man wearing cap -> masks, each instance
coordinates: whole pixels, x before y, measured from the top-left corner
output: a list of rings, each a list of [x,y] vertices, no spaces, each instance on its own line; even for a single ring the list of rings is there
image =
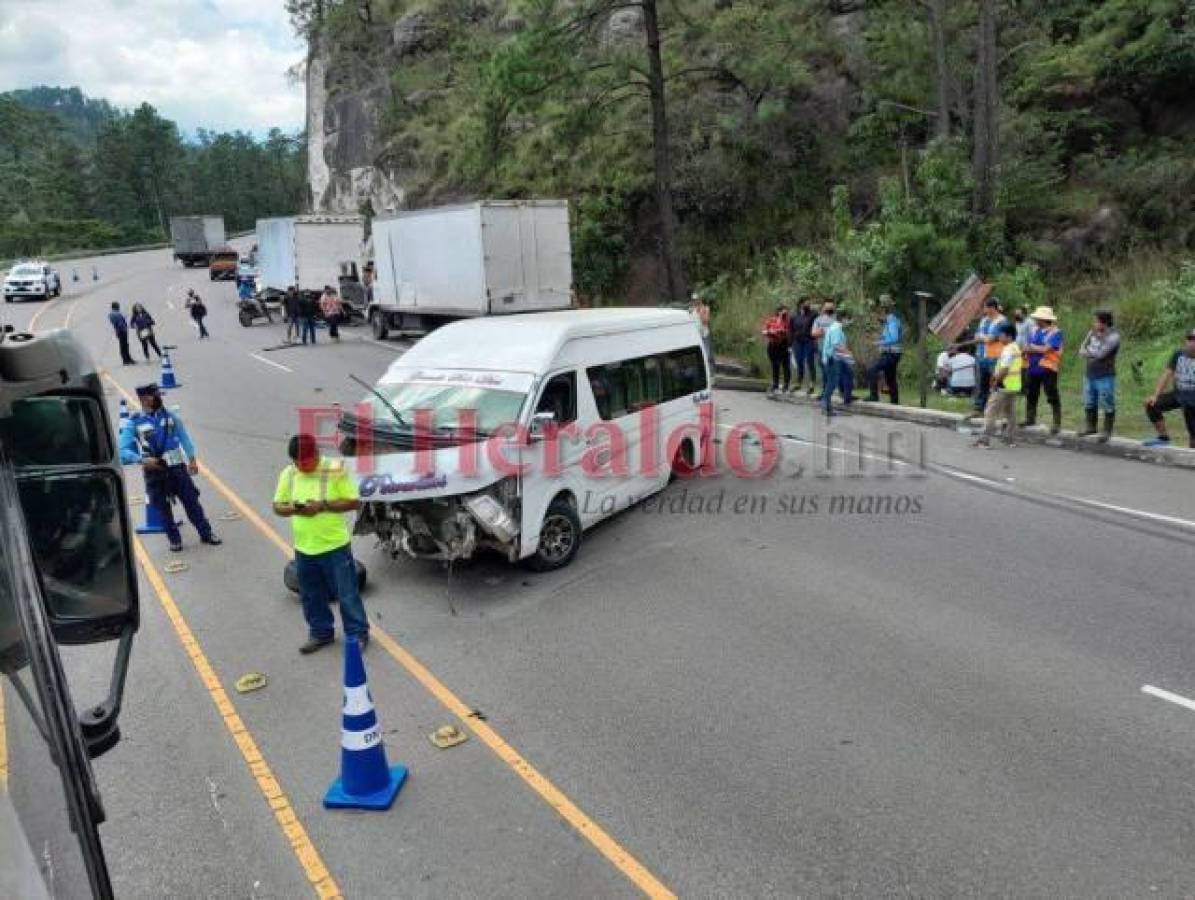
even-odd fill
[[[996,297],[988,297],[984,303],[984,314],[976,328],[975,335],[977,370],[976,388],[974,398],[974,408],[977,413],[985,412],[990,392],[993,373],[1003,348],[999,335],[1003,325],[1009,322],[1002,313],[999,301]],[[1014,339],[1016,330],[1014,326]]]
[[[300,434],[291,438],[287,452],[292,462],[280,474],[273,502],[274,513],[291,520],[297,573],[303,609],[309,632],[308,640],[298,649],[303,654],[310,654],[333,642],[335,621],[328,604],[331,599],[338,598],[343,629],[347,637],[356,636],[363,650],[369,641],[369,625],[358,587],[356,563],[351,551],[351,536],[343,515],[360,507],[358,490],[343,461],[326,459],[320,454],[313,434]]]
[[[879,402],[879,379],[882,374],[888,387],[891,404],[899,404],[898,367],[902,352],[903,325],[899,317],[895,312],[893,302],[889,295],[885,294],[880,297],[879,308],[883,323],[881,333],[876,343],[880,358],[868,369],[869,402]]]
[[[142,466],[145,478],[148,505],[154,508],[165,527],[171,550],[176,552],[182,549],[181,535],[172,510],[172,498],[180,499],[190,523],[196,528],[202,543],[217,546],[223,543],[214,533],[199,500],[199,491],[191,477],[199,472],[196,450],[182,419],[176,414],[165,409],[158,386],[152,383],[135,389],[142,409],[130,417],[120,429],[120,460],[125,466],[138,463]]]
[[[1040,393],[1044,391],[1052,413],[1051,435],[1057,435],[1061,429],[1062,415],[1058,383],[1064,337],[1063,332],[1057,328],[1055,314],[1050,307],[1040,306],[1032,313],[1033,327],[1029,333],[1024,347],[1027,363],[1025,391],[1027,400],[1025,426],[1035,426]]]
[[[1004,321],[992,342],[999,347],[999,354],[992,375],[992,390],[985,410],[983,431],[973,446],[989,448],[999,418],[1004,418],[1007,424],[1005,441],[1008,446],[1015,446],[1017,426],[1016,413],[1016,399],[1022,389],[1022,376],[1023,360],[1020,347],[1016,343],[1017,331],[1013,322]]]
[[[1157,432],[1157,437],[1143,443],[1148,447],[1169,447],[1170,439],[1163,414],[1176,409],[1182,410],[1188,435],[1189,446],[1195,450],[1195,328],[1187,332],[1185,346],[1174,352],[1160,378],[1153,394],[1146,402],[1145,411]]]

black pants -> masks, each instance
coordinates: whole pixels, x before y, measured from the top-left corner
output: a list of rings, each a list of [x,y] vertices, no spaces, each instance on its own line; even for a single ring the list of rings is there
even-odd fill
[[[205,326],[204,317],[201,316],[193,317],[199,332],[199,339],[206,338],[210,336]]]
[[[151,346],[160,359],[162,357],[162,353],[156,341],[156,337],[150,331],[147,337],[139,337],[146,361],[150,360],[149,349]]]
[[[328,334],[331,339],[339,339],[339,332],[338,328],[340,321],[340,317],[337,313],[332,315],[325,317],[328,325]]]
[[[780,388],[780,376],[783,371],[783,387],[786,391],[790,386],[792,374],[789,349],[786,343],[769,343],[767,349],[768,357],[771,365],[772,379],[772,389]]]
[[[879,380],[882,375],[887,385],[891,403],[899,404],[898,367],[901,356],[899,353],[885,351],[881,353],[880,357],[868,370],[869,401],[874,402],[878,401]]]
[[[127,331],[117,331],[116,335],[118,342],[122,364],[134,364],[135,362],[130,353],[128,335]]]
[[[1053,424],[1061,426],[1061,405],[1058,387],[1058,373],[1050,370],[1043,370],[1037,373],[1027,373],[1025,381],[1026,407],[1026,424],[1035,424],[1040,395],[1043,389],[1053,414]]]
[[[1185,406],[1180,403],[1175,392],[1171,392],[1160,395],[1156,404],[1146,404],[1145,410],[1148,418],[1155,426],[1164,422],[1164,414],[1175,409],[1182,409],[1191,446],[1195,448],[1195,406]]]

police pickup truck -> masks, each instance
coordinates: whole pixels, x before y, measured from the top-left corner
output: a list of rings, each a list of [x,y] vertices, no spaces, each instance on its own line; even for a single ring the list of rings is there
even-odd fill
[[[4,281],[4,298],[7,303],[19,298],[30,297],[45,299],[59,296],[61,292],[61,283],[58,273],[45,262],[35,261],[27,261],[16,264],[9,272]]]

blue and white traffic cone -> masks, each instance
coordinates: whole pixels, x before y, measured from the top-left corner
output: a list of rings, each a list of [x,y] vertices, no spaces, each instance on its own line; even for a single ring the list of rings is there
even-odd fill
[[[130,414],[128,404],[125,398],[121,397],[119,401],[118,423],[118,427],[123,427],[130,418]]]
[[[176,380],[174,371],[170,356],[169,350],[166,350],[161,360],[161,370],[159,384],[159,388],[164,390],[181,387],[181,383]]]
[[[391,807],[408,774],[407,768],[400,765],[392,767],[388,765],[380,727],[369,690],[359,642],[354,636],[345,640],[345,661],[341,775],[331,785],[324,798],[324,807],[331,809],[387,810]]]
[[[76,266],[72,271],[72,282],[79,282],[80,279],[78,269]]]
[[[144,524],[136,529],[138,535],[160,534],[168,532],[163,518],[157,507],[150,503],[147,490],[146,501],[146,512]],[[169,515],[173,515],[173,507],[168,505]],[[176,521],[176,525],[182,524]]]
[[[98,281],[99,279],[98,269],[95,265],[92,268],[92,277],[93,281]]]

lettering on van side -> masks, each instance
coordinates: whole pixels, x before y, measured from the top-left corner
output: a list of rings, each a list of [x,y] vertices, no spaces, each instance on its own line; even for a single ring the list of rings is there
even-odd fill
[[[425,476],[414,481],[406,482],[397,482],[388,474],[364,477],[359,483],[359,493],[361,497],[369,497],[376,494],[385,495],[414,492],[442,488],[447,485],[447,479],[445,475],[433,476]]]

